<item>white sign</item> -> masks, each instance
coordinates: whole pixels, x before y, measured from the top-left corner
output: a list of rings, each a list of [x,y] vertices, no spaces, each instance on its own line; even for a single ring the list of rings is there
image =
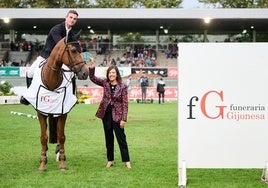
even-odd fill
[[[268,48],[268,43],[179,43],[179,77],[178,124],[179,146],[178,150],[179,164],[180,169],[183,160],[186,164],[186,168],[264,168],[268,157]]]

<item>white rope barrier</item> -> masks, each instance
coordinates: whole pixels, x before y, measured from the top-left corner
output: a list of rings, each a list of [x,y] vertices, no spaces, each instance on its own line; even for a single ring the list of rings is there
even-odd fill
[[[39,118],[35,115],[28,114],[19,112],[11,111],[10,110],[10,114],[15,115],[27,117],[30,118],[37,119]]]

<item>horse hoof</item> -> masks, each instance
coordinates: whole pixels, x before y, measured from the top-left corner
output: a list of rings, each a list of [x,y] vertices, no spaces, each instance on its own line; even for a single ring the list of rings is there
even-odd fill
[[[44,172],[48,169],[44,168],[39,168],[38,170],[41,172]]]
[[[60,172],[61,171],[63,171],[67,170],[67,167],[59,167]]]

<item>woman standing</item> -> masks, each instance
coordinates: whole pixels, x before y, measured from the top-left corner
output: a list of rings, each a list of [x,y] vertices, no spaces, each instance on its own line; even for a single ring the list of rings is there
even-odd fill
[[[94,60],[92,59],[90,63],[89,70],[90,80],[97,85],[103,87],[103,97],[101,101],[98,109],[96,113],[96,117],[102,119],[104,130],[106,144],[107,156],[108,161],[106,167],[109,168],[114,165],[114,136],[113,131],[115,134],[120,150],[122,162],[124,161],[126,168],[131,168],[127,141],[126,140],[126,136],[124,131],[124,127],[126,123],[127,119],[128,109],[128,99],[127,86],[123,82],[119,71],[117,67],[113,65],[108,68],[105,79],[102,79],[95,76],[95,69]]]

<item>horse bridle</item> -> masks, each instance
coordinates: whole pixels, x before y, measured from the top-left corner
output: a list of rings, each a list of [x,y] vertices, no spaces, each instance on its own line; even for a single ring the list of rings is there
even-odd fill
[[[71,54],[70,50],[68,46],[69,44],[73,44],[77,43],[78,45],[78,42],[71,42],[67,43],[65,47],[65,51],[67,51],[68,55],[69,64],[71,65],[68,66],[72,72],[77,73],[81,71],[82,67],[86,65],[86,62],[84,61],[79,62],[75,63],[73,62],[71,58]],[[84,65],[80,67],[80,68],[79,70],[75,70],[74,67],[82,63],[83,63]]]
[[[56,68],[46,63],[45,65],[53,71],[61,72],[59,73],[64,76],[66,75],[62,73],[65,72],[74,72],[76,75],[86,64],[85,60],[80,62],[74,63],[72,58],[71,57],[71,53],[69,48],[68,47],[69,44],[76,43],[74,42],[70,42],[72,43],[67,43],[65,46],[64,52],[65,51],[66,51],[68,56],[69,65],[68,66],[66,65],[70,70],[68,70],[61,68]],[[79,71],[78,69],[77,71],[74,67],[82,63],[83,63],[84,65],[80,67]],[[43,75],[42,76],[42,80],[45,86],[46,85],[47,85],[45,81],[44,79],[43,81]],[[62,61],[63,54],[65,53],[62,53],[61,59]],[[66,83],[69,84],[70,84],[70,82]],[[66,79],[68,80],[67,77]],[[43,72],[41,73],[43,74]],[[59,84],[60,86],[60,83]]]
[[[78,73],[86,63],[85,61],[77,62],[78,63],[73,63],[71,56],[71,53],[68,47],[68,45],[77,43],[79,42],[70,42],[66,44],[65,47],[65,51],[67,52],[68,56],[68,60],[70,65],[68,67],[70,70],[59,69],[54,67],[47,64],[45,65],[48,66],[51,70],[55,71],[62,72],[60,71],[67,72],[71,72]],[[82,63],[84,64],[79,70],[75,70],[74,67]],[[62,55],[63,57],[63,54]]]

